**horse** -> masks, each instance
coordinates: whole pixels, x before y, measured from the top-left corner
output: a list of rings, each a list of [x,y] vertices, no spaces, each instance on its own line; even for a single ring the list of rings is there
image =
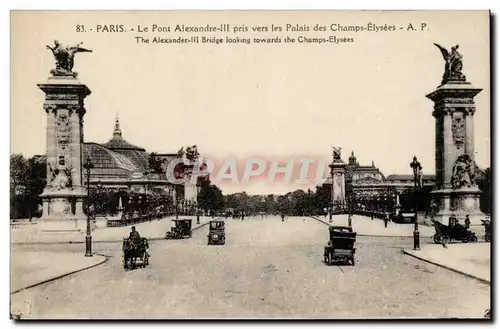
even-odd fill
[[[149,244],[146,238],[141,238],[140,243],[138,244],[134,243],[131,239],[127,238],[123,238],[123,246],[122,248],[123,252],[124,264],[124,268],[134,269],[136,266],[137,258],[141,258],[140,259],[142,263],[142,268],[149,264],[149,254],[148,252]]]
[[[136,250],[137,246],[135,246],[129,238],[123,238],[123,248],[122,246],[123,253],[124,269],[131,268],[135,268],[137,255],[136,254]]]

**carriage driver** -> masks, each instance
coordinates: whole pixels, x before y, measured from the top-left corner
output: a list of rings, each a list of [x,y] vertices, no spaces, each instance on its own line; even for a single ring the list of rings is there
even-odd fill
[[[135,226],[132,226],[131,229],[132,230],[130,233],[129,238],[134,245],[139,246],[141,243],[141,239],[140,235],[136,230]]]

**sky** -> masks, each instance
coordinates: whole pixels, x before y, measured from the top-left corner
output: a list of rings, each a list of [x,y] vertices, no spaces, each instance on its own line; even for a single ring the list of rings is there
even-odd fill
[[[464,73],[473,85],[484,90],[476,96],[475,137],[476,161],[480,168],[490,167],[490,112],[489,21],[488,12],[390,12],[359,12],[114,12],[13,12],[11,18],[11,153],[22,153],[27,156],[45,153],[46,114],[42,107],[44,94],[36,85],[45,82],[54,64],[53,55],[44,47],[57,39],[66,45],[81,42],[94,53],[77,54],[74,69],[93,93],[85,100],[84,138],[86,142],[105,142],[111,138],[115,117],[119,116],[124,138],[130,143],[143,147],[150,152],[175,152],[182,146],[197,144],[202,155],[219,159],[235,158],[243,161],[255,156],[285,159],[307,156],[330,161],[331,145],[340,146],[345,162],[353,149],[361,165],[373,162],[385,174],[410,174],[409,164],[414,154],[418,157],[425,173],[434,174],[435,139],[433,105],[425,96],[440,85],[444,62],[434,42],[449,48],[457,43],[464,58]],[[354,42],[342,44],[216,44],[179,45],[171,44],[140,44],[136,42],[137,25],[151,27],[155,23],[162,26],[220,24],[236,26],[306,25],[361,25],[369,22],[406,27],[411,23],[419,29],[423,21],[426,25],[425,31],[369,32],[330,32],[320,34],[354,38]],[[245,190],[249,193],[284,193],[299,186],[276,182],[255,181],[245,185],[224,183],[219,186],[227,193]],[[89,28],[105,24],[121,24],[136,30],[124,33],[76,32],[77,23]],[[230,37],[277,36],[318,36],[318,32],[250,33],[229,33]],[[139,34],[146,37],[178,37],[179,33],[148,33]],[[299,188],[315,187],[313,183]]]

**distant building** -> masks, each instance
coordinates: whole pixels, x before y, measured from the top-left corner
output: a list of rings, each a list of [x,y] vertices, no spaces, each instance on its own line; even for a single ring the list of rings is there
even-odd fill
[[[386,192],[401,192],[414,186],[414,181],[413,174],[393,174],[386,177],[375,165],[374,162],[369,166],[359,164],[353,151],[346,167],[346,184],[352,186],[352,191],[347,190],[347,194],[351,193],[355,196],[359,196],[372,197],[380,195]],[[435,181],[435,175],[424,175],[423,180],[424,186],[433,186]],[[322,185],[325,189],[331,189],[331,177],[327,177]]]
[[[102,144],[90,142],[84,143],[83,152],[83,162],[89,157],[94,166],[91,171],[90,184],[95,185],[99,184],[107,190],[118,191],[132,191],[142,193],[147,193],[154,190],[163,190],[168,192],[172,197],[180,199],[196,199],[197,191],[189,181],[194,166],[185,163],[182,155],[178,153],[172,153],[154,154],[153,158],[161,164],[161,170],[156,171],[151,166],[150,162],[152,153],[148,153],[144,148],[133,145],[124,139],[118,118],[116,118],[112,138],[107,142]],[[166,178],[166,173],[169,163],[176,160],[180,163],[174,167],[174,175],[178,180],[174,182]],[[84,182],[87,182],[86,170],[83,170]]]

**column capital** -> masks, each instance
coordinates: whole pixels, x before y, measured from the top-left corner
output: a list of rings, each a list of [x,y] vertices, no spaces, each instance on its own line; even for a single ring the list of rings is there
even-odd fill
[[[56,112],[56,111],[58,107],[56,104],[44,103],[43,105],[43,109],[47,112],[45,113],[52,113]]]
[[[472,106],[464,108],[464,111],[465,115],[473,116],[474,115],[476,110],[475,106]]]

